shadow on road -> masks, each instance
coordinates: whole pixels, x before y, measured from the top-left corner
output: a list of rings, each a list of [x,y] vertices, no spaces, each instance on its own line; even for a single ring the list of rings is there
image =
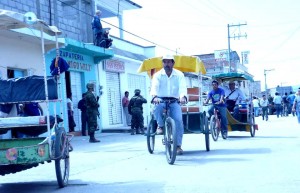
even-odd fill
[[[44,192],[42,193],[54,192],[61,193],[59,192],[64,192],[65,193],[70,191],[67,191],[76,187],[76,189],[81,187],[85,188],[88,184],[79,182],[79,181],[74,182],[70,181],[69,182],[68,186],[67,186],[63,188],[59,188],[57,182],[55,181],[50,181],[44,182],[40,181],[37,181],[33,182],[23,182],[9,183],[1,184],[0,187],[0,192],[3,193],[39,193]]]

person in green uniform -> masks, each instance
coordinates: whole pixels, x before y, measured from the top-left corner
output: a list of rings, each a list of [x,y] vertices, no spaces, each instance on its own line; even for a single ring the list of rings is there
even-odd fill
[[[97,123],[97,116],[99,116],[99,110],[98,112],[99,105],[95,96],[93,92],[94,90],[94,85],[93,83],[89,83],[86,85],[88,92],[87,90],[85,98],[86,106],[86,110],[88,126],[88,133],[90,137],[89,142],[92,143],[96,143],[101,141],[99,139],[98,141],[95,137],[95,131],[96,131],[98,126]]]

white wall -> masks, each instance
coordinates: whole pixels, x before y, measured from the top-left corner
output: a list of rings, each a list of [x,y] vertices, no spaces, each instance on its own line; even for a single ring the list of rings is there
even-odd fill
[[[7,67],[19,69],[28,70],[28,69],[32,70],[32,75],[43,75],[43,63],[41,46],[40,45],[36,45],[31,43],[22,41],[22,39],[13,39],[1,36],[0,35],[0,40],[1,44],[0,49],[0,68],[2,77],[0,78],[6,79],[7,77]]]

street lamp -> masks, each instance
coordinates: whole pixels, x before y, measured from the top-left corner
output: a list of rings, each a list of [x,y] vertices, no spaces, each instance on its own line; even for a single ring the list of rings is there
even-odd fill
[[[265,89],[266,97],[268,97],[267,87],[266,76],[266,72],[270,71],[274,71],[274,69],[264,69],[265,83]]]

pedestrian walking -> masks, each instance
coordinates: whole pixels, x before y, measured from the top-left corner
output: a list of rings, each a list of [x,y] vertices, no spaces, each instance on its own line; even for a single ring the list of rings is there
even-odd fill
[[[86,101],[85,99],[86,93],[84,93],[82,94],[82,98],[78,103],[78,109],[82,110],[81,111],[81,130],[82,136],[86,136],[87,134],[86,135],[87,119],[87,114]]]
[[[88,83],[86,86],[87,90],[85,98],[86,102],[86,106],[87,110],[86,110],[88,126],[88,133],[90,137],[89,142],[92,143],[100,142],[100,140],[97,140],[95,137],[95,131],[96,131],[98,127],[97,120],[97,116],[99,116],[99,110],[98,112],[99,105],[95,96],[93,92],[94,92],[94,84],[92,83]]]
[[[122,99],[122,104],[125,117],[126,121],[126,125],[129,126],[131,125],[131,116],[128,111],[128,107],[130,99],[129,101],[129,92],[127,91],[125,91],[124,96]]]
[[[264,120],[268,121],[268,101],[265,94],[264,96],[263,94],[262,99],[260,99],[259,104],[262,109],[262,120]]]
[[[282,116],[281,112],[282,106],[282,98],[277,91],[275,94],[274,101],[273,99],[275,106],[277,118],[279,118],[279,114],[280,115]]]
[[[289,103],[289,107],[288,105],[289,111],[290,114],[291,112],[293,116],[295,116],[295,112],[293,111],[292,110],[293,104],[296,96],[291,90],[290,93],[287,98],[287,99]]]
[[[300,88],[299,86],[297,93],[296,93],[292,109],[293,112],[296,112],[297,117],[299,125],[300,123]]]
[[[273,100],[275,99],[271,96],[271,93],[268,97],[269,109],[269,115],[272,115],[273,114],[274,104]]]
[[[131,123],[131,135],[138,134],[144,134],[144,123],[143,110],[143,106],[142,108],[143,103],[147,103],[147,100],[140,95],[140,89],[135,89],[135,95],[130,99],[128,107],[129,114],[133,115],[132,116]]]
[[[257,97],[255,96],[253,96],[252,104],[253,104],[254,113],[255,117],[258,117],[259,115],[259,101]]]
[[[288,116],[289,112],[288,111],[289,102],[287,98],[288,98],[288,95],[285,91],[285,93],[282,97],[282,113],[281,111],[283,117],[284,116]]]

